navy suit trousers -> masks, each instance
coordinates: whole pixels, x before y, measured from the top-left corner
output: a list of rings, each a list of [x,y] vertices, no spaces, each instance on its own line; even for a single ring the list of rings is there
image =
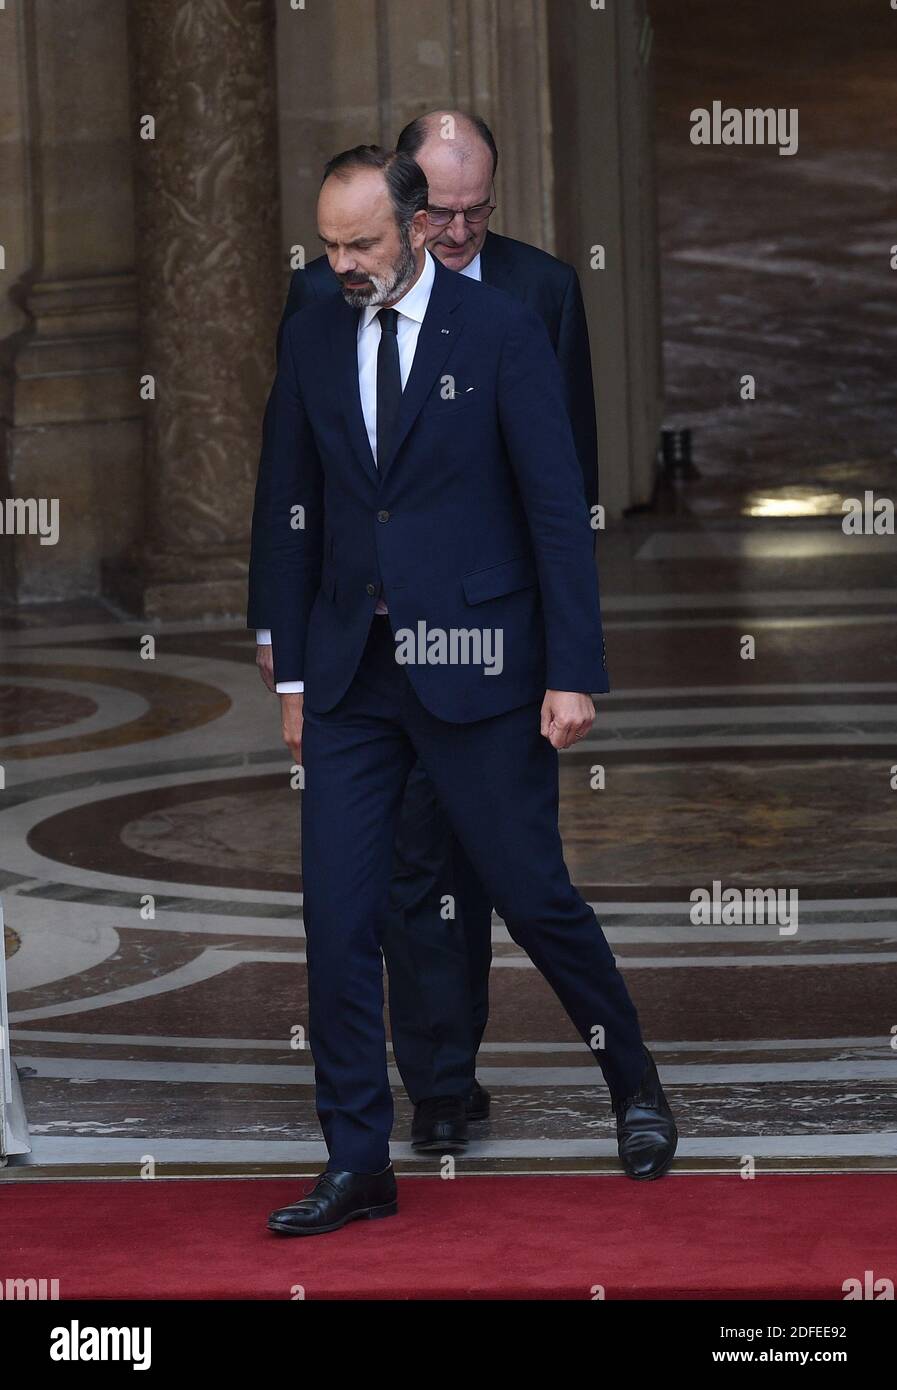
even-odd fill
[[[389,1015],[395,1060],[407,1093],[414,1103],[436,1096],[468,1096],[474,1084],[476,1057],[488,1018],[492,906],[452,831],[429,777],[418,761],[410,772],[400,812],[388,913],[383,928],[382,943],[389,981]]]
[[[302,855],[309,992],[309,1039],[315,1064],[317,1108],[333,1170],[380,1172],[388,1162],[393,1109],[388,1077],[383,1007],[382,928],[388,906],[395,840],[406,781],[418,759],[431,780],[456,837],[510,933],[553,988],[601,1068],[613,1097],[633,1092],[641,1080],[645,1064],[637,1013],[594,912],[570,883],[558,828],[558,757],[539,730],[540,702],[470,724],[449,723],[432,715],[417,698],[405,668],[397,663],[389,618],[375,616],[361,662],[345,697],[327,714],[306,711],[303,739]]]

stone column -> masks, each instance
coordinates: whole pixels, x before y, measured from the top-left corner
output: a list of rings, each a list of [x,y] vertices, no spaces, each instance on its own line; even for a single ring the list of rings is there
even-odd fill
[[[618,520],[629,507],[649,502],[653,491],[656,452],[663,409],[663,381],[656,195],[654,163],[652,32],[645,0],[606,0],[604,7],[548,3],[557,254],[578,266],[591,328],[593,364],[598,410],[600,499],[611,521]],[[605,269],[592,269],[591,247],[605,247]]]
[[[129,7],[134,122],[137,261],[141,334],[140,375],[153,377],[155,398],[147,402],[145,422],[146,529],[139,570],[143,612],[149,617],[239,616],[244,612],[249,524],[266,395],[273,377],[275,336],[284,288],[279,270],[279,208],[273,5],[270,0],[133,0]],[[154,122],[154,139],[139,138],[147,117]]]
[[[103,568],[134,548],[142,518],[141,431],[137,368],[126,15],[120,0],[69,0],[65,5],[9,0],[0,10],[0,236],[5,264],[0,269],[0,482],[3,498],[59,500],[59,532],[57,544],[45,547],[34,534],[0,537],[0,586],[4,597],[24,602],[99,596]]]

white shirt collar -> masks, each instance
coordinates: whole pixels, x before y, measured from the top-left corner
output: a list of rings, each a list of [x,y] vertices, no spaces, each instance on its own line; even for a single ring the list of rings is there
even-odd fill
[[[400,314],[422,324],[425,317],[435,278],[435,263],[430,252],[426,250],[424,267],[415,284],[393,306]],[[381,306],[369,306],[364,309],[361,325],[361,331],[367,328],[380,311]]]
[[[482,254],[480,251],[468,266],[464,267],[459,273],[469,278],[482,282],[481,258]]]

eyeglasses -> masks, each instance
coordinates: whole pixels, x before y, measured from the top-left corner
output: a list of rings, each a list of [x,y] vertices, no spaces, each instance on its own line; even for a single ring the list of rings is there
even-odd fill
[[[429,219],[434,226],[448,226],[456,216],[461,215],[469,225],[478,225],[488,220],[498,204],[486,203],[467,208],[452,209],[428,207],[428,213]]]

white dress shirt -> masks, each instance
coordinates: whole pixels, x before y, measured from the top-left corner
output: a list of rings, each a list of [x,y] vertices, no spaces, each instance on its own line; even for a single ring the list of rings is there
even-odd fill
[[[373,457],[377,461],[377,361],[382,330],[379,318],[380,306],[368,306],[359,315],[357,343],[358,378],[363,416]],[[402,390],[404,390],[411,372],[420,332],[427,310],[435,278],[435,263],[430,252],[426,250],[423,270],[406,294],[392,306],[398,313],[397,332]],[[277,682],[277,694],[304,693],[304,681]],[[259,630],[256,641],[262,646],[271,642],[270,630]],[[375,611],[383,615],[387,612],[386,604],[380,599]]]
[[[481,252],[478,252],[476,256],[471,263],[460,271],[459,273],[480,282],[482,281],[481,260]]]

